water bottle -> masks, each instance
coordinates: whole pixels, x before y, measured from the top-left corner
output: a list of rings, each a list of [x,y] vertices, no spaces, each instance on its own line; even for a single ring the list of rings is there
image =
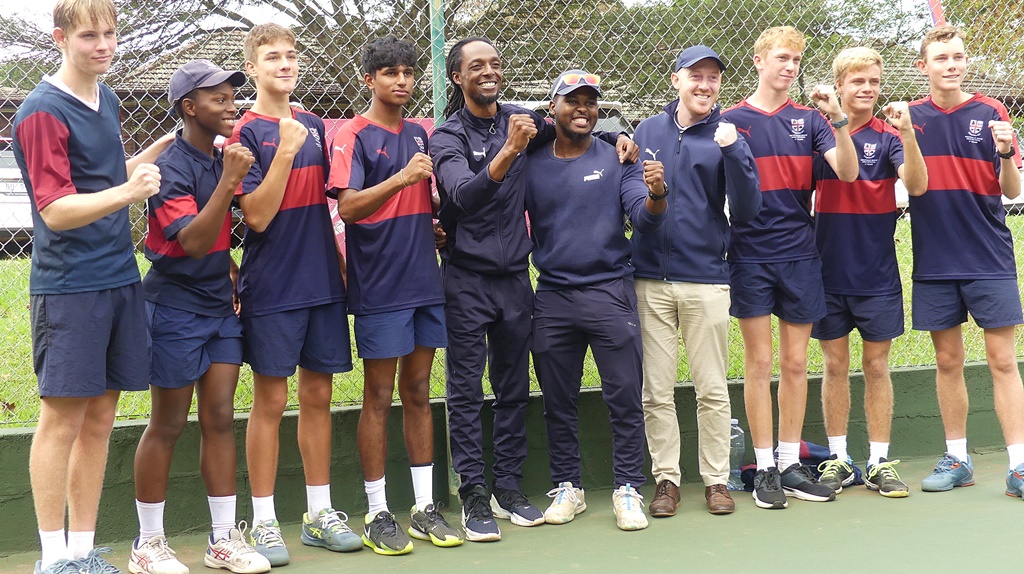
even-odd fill
[[[730,475],[726,486],[728,490],[739,491],[745,490],[745,486],[741,477],[741,469],[745,452],[745,438],[743,429],[740,427],[738,419],[731,419],[730,446]]]

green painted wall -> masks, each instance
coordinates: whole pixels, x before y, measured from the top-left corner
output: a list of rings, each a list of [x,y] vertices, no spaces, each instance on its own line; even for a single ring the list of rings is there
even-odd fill
[[[906,369],[893,372],[895,403],[891,456],[905,458],[937,455],[944,450],[943,435],[934,388],[934,369]],[[0,556],[38,548],[27,468],[32,429],[4,429],[0,431],[0,507],[11,522],[0,523]],[[126,422],[117,424],[112,437],[97,540],[100,544],[129,539],[136,535],[137,524],[134,507],[133,472],[134,451],[146,422]],[[193,422],[179,441],[172,467],[166,525],[168,533],[206,530],[209,521],[205,493],[198,467],[199,429]],[[359,408],[353,407],[334,411],[332,494],[335,505],[357,517],[366,507],[355,439]],[[607,490],[612,484],[608,414],[599,391],[586,391],[580,396],[580,430],[584,487]],[[297,522],[305,508],[304,482],[296,441],[297,417],[292,413],[284,416],[276,503],[279,517],[286,522]],[[1003,440],[993,406],[991,379],[986,365],[968,365],[965,374],[972,402],[968,430],[972,450],[982,451],[1002,448]],[[524,471],[523,490],[540,506],[547,506],[543,496],[550,486],[541,396],[533,396],[527,415],[529,456]],[[400,407],[395,407],[389,420],[388,500],[396,512],[412,504],[412,491],[402,435]],[[676,392],[683,444],[684,481],[697,481],[695,401],[692,385],[679,385]],[[850,452],[855,460],[866,459],[867,449],[863,410],[863,378],[855,376],[851,378],[852,404],[849,438]],[[435,425],[435,493],[442,497],[447,479],[444,403],[432,402]],[[810,380],[804,439],[825,444],[820,402],[820,379]],[[235,424],[239,464],[239,518],[251,515],[244,463],[245,417],[239,417]],[[729,385],[735,415],[745,427],[742,404],[742,383]],[[484,409],[484,436],[491,436],[490,410]],[[748,439],[748,461],[753,459]]]

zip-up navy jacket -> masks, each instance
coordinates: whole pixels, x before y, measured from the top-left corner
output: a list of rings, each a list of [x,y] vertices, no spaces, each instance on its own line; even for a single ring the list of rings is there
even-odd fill
[[[429,148],[441,204],[438,217],[447,235],[447,245],[439,252],[442,260],[483,274],[504,274],[527,270],[532,243],[528,235],[524,213],[525,182],[522,177],[527,153],[550,142],[555,136],[555,128],[536,112],[512,105],[499,105],[496,116],[487,118],[478,118],[464,108],[452,114],[430,137]],[[508,117],[513,114],[530,114],[539,132],[526,149],[515,159],[501,183],[491,179],[487,167],[507,140]],[[595,132],[594,136],[614,144],[620,134],[609,132]]]
[[[713,139],[720,120],[720,108],[716,105],[708,117],[691,126],[680,129],[675,119],[679,101],[675,100],[666,106],[663,113],[645,120],[637,127],[634,139],[641,151],[640,160],[659,160],[664,164],[666,184],[669,190],[668,219],[656,233],[645,233],[639,229],[634,230],[632,237],[634,276],[678,282],[725,284],[729,283],[729,270],[726,255],[729,247],[730,227],[724,209],[728,196],[730,217],[743,222],[754,218],[761,208],[762,200],[756,164],[749,147],[741,135],[729,146],[722,148]]]

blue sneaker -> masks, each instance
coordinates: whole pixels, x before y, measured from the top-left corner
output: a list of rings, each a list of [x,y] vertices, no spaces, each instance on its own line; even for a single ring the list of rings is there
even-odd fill
[[[969,455],[966,462],[949,453],[945,453],[943,457],[934,467],[932,474],[922,480],[921,486],[923,491],[932,492],[939,492],[948,491],[955,487],[962,487],[974,485],[973,465]]]
[[[1006,480],[1006,489],[1005,493],[1009,496],[1021,498],[1024,497],[1024,463],[1009,471]]]
[[[329,508],[321,510],[317,516],[311,518],[308,513],[304,513],[301,537],[302,543],[309,546],[323,547],[336,552],[347,552],[360,550],[363,546],[362,539],[347,524],[348,517],[345,513]]]
[[[249,544],[269,561],[272,567],[287,565],[290,560],[290,555],[285,544],[278,520],[256,521],[249,533]]]
[[[122,571],[112,565],[99,555],[112,552],[112,548],[106,547],[94,548],[84,559],[72,561],[71,565],[77,566],[78,570],[70,570],[70,572],[78,572],[92,574],[122,574]]]
[[[76,574],[81,571],[73,562],[66,559],[61,559],[44,569],[41,566],[41,561],[36,561],[34,569],[34,574]]]

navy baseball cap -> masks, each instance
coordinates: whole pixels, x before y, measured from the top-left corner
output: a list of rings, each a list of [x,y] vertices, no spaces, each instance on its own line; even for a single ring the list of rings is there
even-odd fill
[[[579,88],[588,87],[595,89],[599,98],[601,94],[600,85],[600,76],[577,69],[572,69],[564,72],[559,75],[555,81],[549,94],[552,99],[557,95],[565,96]]]
[[[682,68],[689,68],[701,60],[709,58],[714,60],[718,65],[723,73],[726,71],[726,67],[716,52],[708,46],[702,45],[696,45],[684,49],[679,55],[672,72],[675,72]]]
[[[224,82],[228,82],[234,87],[242,86],[247,81],[244,73],[240,71],[225,71],[212,62],[205,59],[195,59],[183,65],[172,74],[169,85],[168,98],[173,113],[174,105],[189,93],[198,88],[208,88],[216,86]]]

